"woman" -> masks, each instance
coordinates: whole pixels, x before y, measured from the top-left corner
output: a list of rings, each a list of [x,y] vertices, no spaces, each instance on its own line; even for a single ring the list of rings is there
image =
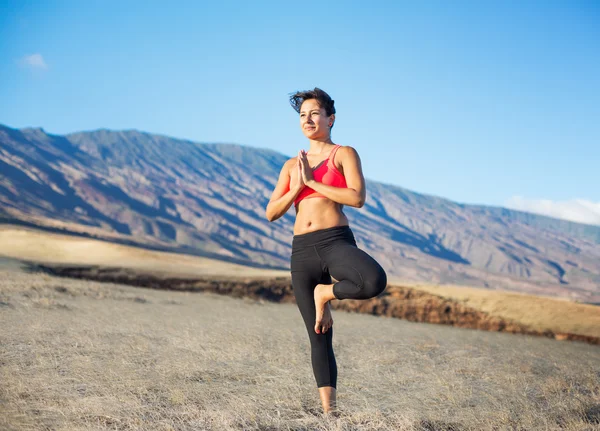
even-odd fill
[[[346,216],[342,210],[343,204],[358,208],[364,205],[366,194],[365,183],[358,154],[352,147],[336,145],[331,141],[331,132],[335,119],[334,102],[328,94],[319,88],[313,90],[295,93],[290,99],[291,106],[299,113],[302,132],[309,139],[310,147],[308,152],[301,150],[298,155],[285,163],[266,209],[266,217],[271,222],[284,215],[293,203],[296,211],[291,261],[292,285],[297,304],[309,334],[313,370],[325,414],[336,409],[336,399],[337,367],[332,347],[333,325],[329,301],[333,299],[367,299],[379,295],[386,287],[387,279],[385,271],[372,257],[358,249]],[[338,281],[332,284],[331,275]]]

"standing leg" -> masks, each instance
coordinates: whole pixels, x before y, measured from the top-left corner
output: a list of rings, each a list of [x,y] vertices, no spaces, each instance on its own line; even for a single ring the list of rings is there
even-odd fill
[[[321,281],[327,281],[327,279],[319,278],[314,278],[304,272],[292,272],[292,284],[297,304],[307,329],[311,346],[311,357],[313,370],[318,387],[329,386],[335,387],[337,379],[337,368],[332,346],[332,342],[333,332],[332,328],[323,334],[318,334],[313,331],[313,323],[315,318],[314,293],[314,287]]]
[[[309,271],[292,271],[292,285],[297,304],[308,332],[311,348],[311,358],[313,371],[320,394],[324,409],[326,412],[335,407],[335,390],[337,382],[337,367],[332,346],[333,328],[331,328],[324,333],[317,334],[313,329],[315,318],[314,289],[317,284],[332,281],[327,274],[323,274],[319,266],[318,275]]]

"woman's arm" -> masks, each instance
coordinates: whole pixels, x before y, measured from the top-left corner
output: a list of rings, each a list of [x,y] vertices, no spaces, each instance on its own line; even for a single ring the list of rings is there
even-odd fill
[[[280,173],[279,178],[266,209],[266,218],[271,222],[276,220],[284,215],[288,210],[301,190],[305,187],[300,172],[300,165],[297,158],[294,158],[287,161],[282,168]],[[298,174],[299,179],[291,190],[290,188],[290,176],[289,172],[293,165],[296,165],[296,171]]]
[[[337,153],[343,169],[344,176],[346,180],[347,188],[342,188],[323,184],[314,180],[305,153],[301,154],[302,172],[304,181],[307,186],[331,200],[340,204],[360,208],[365,204],[366,194],[365,180],[362,171],[360,158],[354,147],[346,146],[340,148]]]

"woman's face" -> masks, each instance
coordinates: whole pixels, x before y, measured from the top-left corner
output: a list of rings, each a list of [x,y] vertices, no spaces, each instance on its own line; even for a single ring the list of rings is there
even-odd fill
[[[325,109],[321,108],[317,100],[315,99],[308,99],[302,103],[300,111],[300,126],[305,136],[309,139],[317,140],[329,138],[331,125],[335,116],[332,115],[327,117]]]

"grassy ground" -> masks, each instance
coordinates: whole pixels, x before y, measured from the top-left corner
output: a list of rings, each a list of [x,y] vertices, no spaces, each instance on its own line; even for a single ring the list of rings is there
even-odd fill
[[[144,273],[183,278],[196,278],[208,275],[219,276],[240,276],[256,278],[289,277],[289,272],[251,268],[196,256],[154,251],[68,235],[54,234],[33,229],[27,229],[4,224],[0,229],[0,256],[36,262],[59,264],[96,265],[104,267],[120,266]],[[563,300],[523,294],[458,286],[436,286],[406,283],[400,284],[459,301],[470,307],[504,319],[526,325],[537,331],[551,330],[556,333],[571,333],[596,337],[600,337],[600,307]]]
[[[259,269],[204,257],[176,253],[156,251],[70,235],[59,234],[8,225],[0,225],[0,257],[44,263],[114,266],[126,265],[127,267],[145,271],[176,275],[180,277],[190,276],[195,277],[205,274],[221,274],[263,277],[289,276],[289,271]]]
[[[544,338],[469,330],[365,315],[334,312],[334,345],[339,369],[338,394],[341,417],[323,418],[311,368],[307,335],[296,305],[267,303],[206,294],[154,290],[29,274],[6,269],[0,271],[0,430],[83,430],[98,429],[139,430],[258,429],[325,430],[591,430],[600,427],[600,347],[576,342],[561,342]]]

